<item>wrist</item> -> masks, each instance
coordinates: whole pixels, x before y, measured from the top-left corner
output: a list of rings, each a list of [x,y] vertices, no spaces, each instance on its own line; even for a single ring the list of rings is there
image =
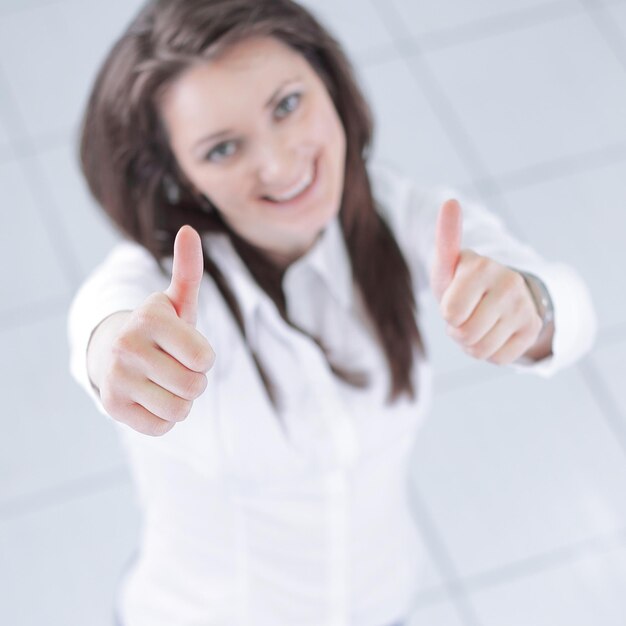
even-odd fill
[[[535,304],[538,314],[542,321],[542,331],[540,337],[546,330],[554,321],[554,308],[552,300],[546,285],[535,275],[530,273],[517,270],[524,279]]]

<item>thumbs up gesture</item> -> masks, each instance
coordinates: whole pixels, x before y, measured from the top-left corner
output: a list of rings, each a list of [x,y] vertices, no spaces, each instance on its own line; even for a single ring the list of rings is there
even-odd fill
[[[541,332],[542,324],[531,294],[521,274],[486,257],[469,250],[461,250],[462,226],[462,211],[459,202],[450,198],[442,206],[438,216],[435,238],[435,255],[431,275],[431,285],[442,315],[447,324],[447,333],[472,357],[500,365],[512,363],[534,346]]]
[[[183,226],[178,232],[175,242],[171,283],[165,292],[152,293],[140,307],[131,312],[119,312],[104,320],[93,333],[87,356],[90,379],[99,387],[102,404],[111,416],[144,434],[155,436],[163,435],[188,416],[194,401],[205,391],[207,384],[206,374],[214,363],[215,353],[207,340],[195,329],[199,290],[203,273],[203,256],[200,238],[197,232],[189,226]]]

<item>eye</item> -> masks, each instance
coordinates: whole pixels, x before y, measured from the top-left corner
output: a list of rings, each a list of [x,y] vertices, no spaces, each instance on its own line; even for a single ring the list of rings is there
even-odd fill
[[[234,153],[235,149],[235,142],[231,140],[217,144],[213,149],[209,151],[205,158],[210,161],[214,161],[215,162],[220,161],[230,156]]]
[[[301,98],[301,94],[296,92],[289,95],[284,98],[277,106],[276,111],[283,111],[288,114],[294,111],[298,106]],[[278,117],[284,117],[283,115]]]

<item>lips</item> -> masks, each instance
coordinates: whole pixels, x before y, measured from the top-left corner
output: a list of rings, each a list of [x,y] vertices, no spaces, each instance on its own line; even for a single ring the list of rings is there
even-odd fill
[[[283,201],[278,201],[266,196],[261,197],[262,202],[269,206],[283,209],[296,208],[303,204],[304,201],[312,197],[319,185],[319,164],[317,158],[312,165],[311,181],[294,197]],[[306,181],[304,178],[300,184],[304,184]]]
[[[301,179],[299,183],[293,186],[290,190],[285,193],[268,195],[264,196],[265,199],[276,202],[287,202],[297,198],[299,196],[310,186],[314,178],[314,168],[312,167],[305,177]]]

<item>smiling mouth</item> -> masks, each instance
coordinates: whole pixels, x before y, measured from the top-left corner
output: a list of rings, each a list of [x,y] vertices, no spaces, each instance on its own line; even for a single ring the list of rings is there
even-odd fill
[[[313,186],[317,179],[317,161],[315,161],[312,166],[310,172],[305,179],[303,179],[296,189],[293,195],[286,195],[282,197],[276,198],[269,196],[262,196],[261,199],[276,205],[288,205],[297,202],[304,197]]]

